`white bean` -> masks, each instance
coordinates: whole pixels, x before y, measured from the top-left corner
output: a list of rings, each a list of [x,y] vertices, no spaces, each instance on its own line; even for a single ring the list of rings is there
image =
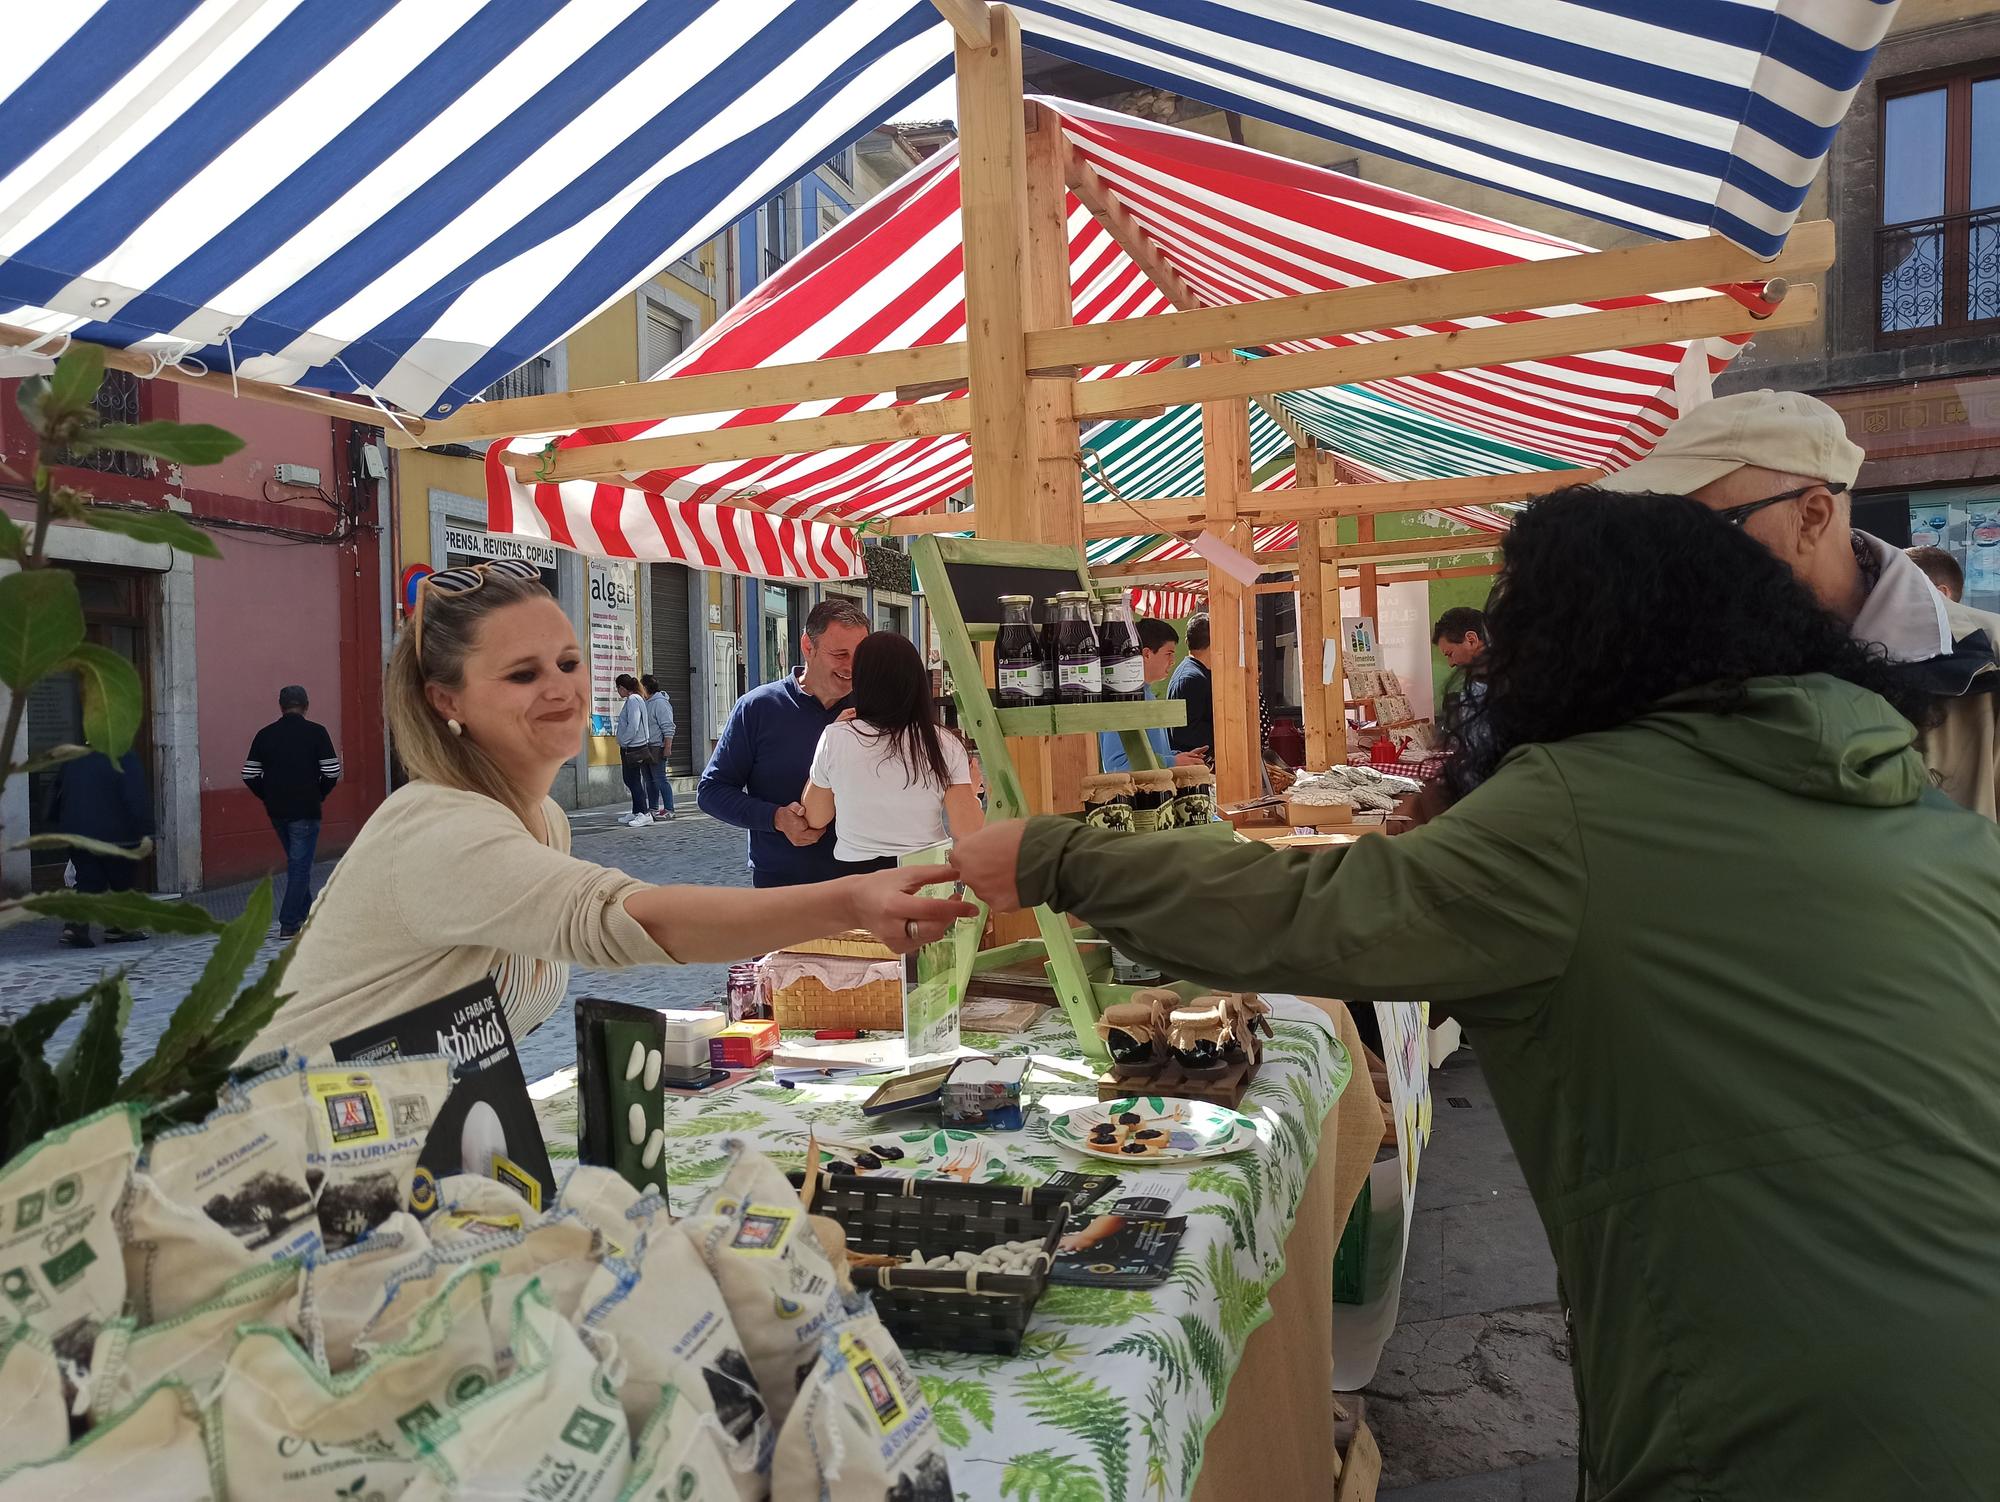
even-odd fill
[[[655,1089],[658,1085],[662,1067],[662,1053],[658,1048],[647,1052],[644,1064],[644,1088],[648,1091]]]
[[[628,1082],[638,1077],[645,1066],[647,1052],[643,1041],[634,1040],[625,1073],[625,1078]]]
[[[631,1144],[637,1146],[646,1141],[646,1118],[643,1105],[633,1102],[628,1111],[628,1131]]]
[[[656,1127],[647,1140],[642,1155],[642,1167],[649,1170],[658,1162],[664,1147],[664,1130]]]

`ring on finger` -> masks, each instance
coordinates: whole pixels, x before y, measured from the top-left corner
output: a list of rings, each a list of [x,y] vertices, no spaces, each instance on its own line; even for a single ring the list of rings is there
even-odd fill
[[[913,943],[919,942],[919,938],[917,922],[914,918],[905,920],[904,926],[906,937]]]

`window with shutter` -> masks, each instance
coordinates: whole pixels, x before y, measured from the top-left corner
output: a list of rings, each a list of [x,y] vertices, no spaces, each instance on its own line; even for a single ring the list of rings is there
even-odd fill
[[[689,339],[689,327],[686,319],[662,303],[648,299],[644,305],[645,315],[641,335],[641,375],[648,378],[656,374],[686,349]]]

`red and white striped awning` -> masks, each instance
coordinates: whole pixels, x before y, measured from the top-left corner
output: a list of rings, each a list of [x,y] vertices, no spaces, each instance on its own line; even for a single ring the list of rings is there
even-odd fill
[[[1071,142],[1204,304],[1219,305],[1455,270],[1589,253],[1560,239],[1263,152],[1063,101],[1047,100]],[[965,337],[957,158],[947,149],[851,217],[757,290],[654,379],[949,342]],[[673,504],[725,501],[800,521],[859,520],[932,510],[971,482],[969,442],[959,434],[746,461],[703,464],[630,476],[628,486],[522,481],[504,465],[489,463],[490,526],[618,556],[696,561],[689,540],[730,526]],[[1618,467],[1646,452],[1676,414],[1675,378],[1688,346],[1666,344],[1369,383],[1361,388],[1420,411],[1438,430],[1527,448],[1562,463]],[[1074,318],[1083,323],[1147,316],[1171,309],[1166,297],[1073,196],[1068,199]],[[495,445],[519,455],[561,450],[899,404],[894,391],[868,396],[593,428]],[[1665,297],[1554,307],[1286,344],[1284,351],[1360,344],[1709,294],[1699,288]],[[1084,370],[1084,380],[1165,366],[1155,362]],[[778,549],[789,558],[838,553],[827,541]],[[1711,373],[1725,357],[1701,352]]]

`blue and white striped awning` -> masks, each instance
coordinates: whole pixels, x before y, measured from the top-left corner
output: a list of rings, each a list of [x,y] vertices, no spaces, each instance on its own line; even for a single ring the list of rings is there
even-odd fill
[[[162,0],[60,0],[9,5],[0,56],[0,322],[199,359],[251,379],[374,393],[427,415],[452,410],[949,74],[951,33],[927,0]],[[1116,74],[1667,237],[1720,232],[1761,253],[1778,249],[1896,5],[1892,0],[1232,0],[1019,0],[1028,42]]]

